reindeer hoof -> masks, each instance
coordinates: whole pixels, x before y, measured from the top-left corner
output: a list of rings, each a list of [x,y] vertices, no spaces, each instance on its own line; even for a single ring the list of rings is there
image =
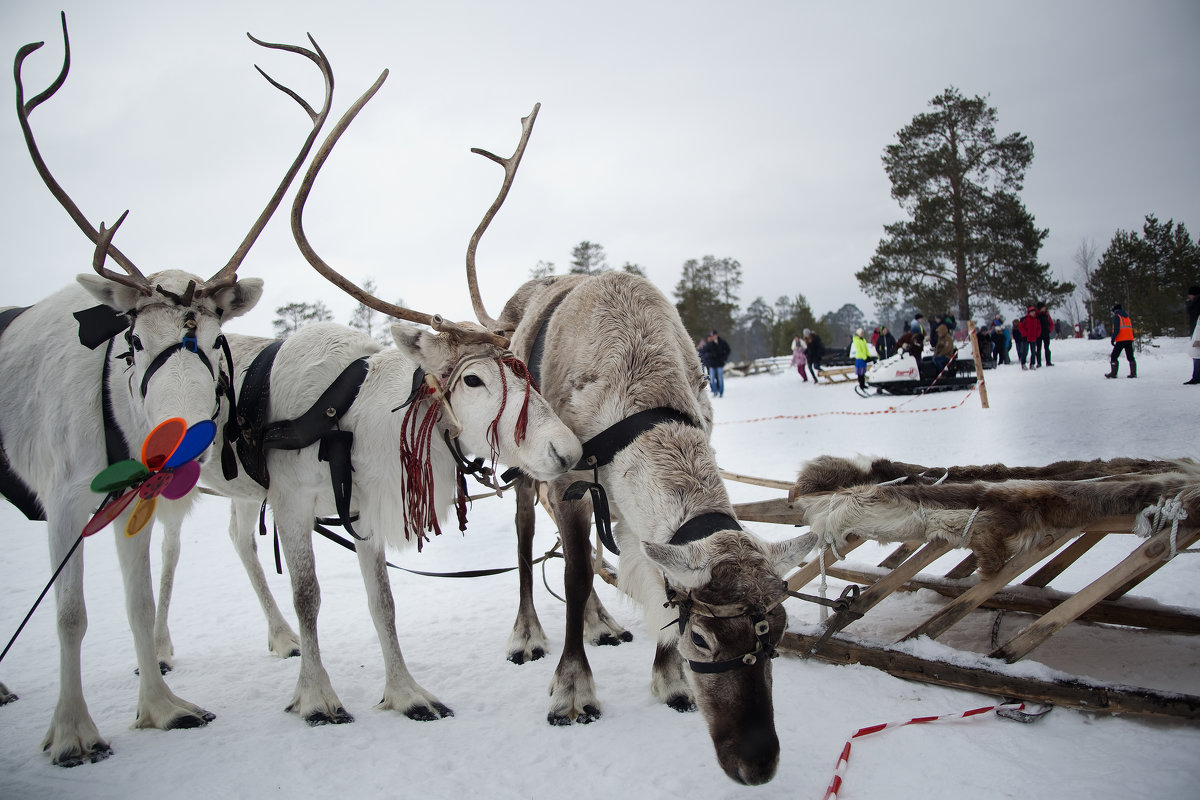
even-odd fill
[[[319,711],[311,713],[304,719],[311,727],[315,727],[328,724],[345,724],[354,722],[354,717],[343,708],[345,707],[339,707],[336,711],[331,714]]]
[[[454,716],[454,712],[450,708],[439,702],[434,702],[431,707],[424,705],[415,705],[404,712],[407,717],[416,721],[434,721],[442,718]]]
[[[634,639],[632,633],[626,630],[621,633],[619,637],[622,642],[630,642]]]
[[[20,698],[14,693],[10,692],[4,684],[0,683],[0,705],[5,705],[14,702]]]
[[[87,754],[82,753],[76,750],[62,755],[52,763],[57,766],[68,768],[79,766],[85,763],[96,763],[105,759],[113,754],[112,748],[106,743],[102,743]]]
[[[599,719],[601,715],[600,711],[597,707],[590,705],[586,705],[581,713],[573,718],[567,715],[551,713],[547,716],[548,723],[553,726],[568,726],[572,724],[588,724]]]
[[[520,665],[527,662],[523,651],[514,651],[508,655],[507,660],[515,664]],[[541,648],[535,648],[530,652],[529,661],[539,660],[545,657],[546,651]]]
[[[618,646],[623,640],[606,632],[599,636],[595,643],[599,646]]]
[[[300,657],[301,653],[300,649],[297,646],[284,656],[284,658],[293,658]]]
[[[694,712],[698,709],[693,701],[685,695],[675,695],[667,700],[666,704],[671,708],[678,712],[683,713]]]
[[[166,730],[174,730],[198,728],[206,725],[215,719],[215,714],[205,711],[200,714],[184,714],[177,717],[170,721],[164,728]]]
[[[159,661],[158,666],[161,675],[165,675],[173,670],[173,666],[164,661]],[[140,668],[135,668],[134,674],[140,676]]]

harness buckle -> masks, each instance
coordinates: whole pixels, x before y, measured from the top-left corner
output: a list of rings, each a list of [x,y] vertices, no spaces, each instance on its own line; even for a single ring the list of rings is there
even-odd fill
[[[762,619],[754,623],[754,631],[756,635],[761,637],[769,634],[769,623],[766,619]]]
[[[742,659],[743,664],[749,666],[753,666],[757,661],[756,655],[753,653],[746,653]]]

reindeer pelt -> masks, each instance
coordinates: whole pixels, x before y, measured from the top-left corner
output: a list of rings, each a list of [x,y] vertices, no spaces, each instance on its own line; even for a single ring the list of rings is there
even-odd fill
[[[1095,479],[1131,479],[1195,467],[1197,462],[1190,459],[1156,460],[1125,458],[1057,461],[1041,467],[994,464],[940,467],[926,466],[861,455],[851,458],[821,455],[802,464],[795,484],[789,491],[789,499],[859,485],[870,485],[895,481],[911,484],[956,483],[976,481],[1040,480],[1073,481]]]
[[[822,540],[842,545],[849,534],[881,542],[915,542],[946,541],[957,547],[969,548],[977,556],[979,573],[985,578],[996,574],[1010,557],[1034,547],[1048,536],[1086,528],[1088,524],[1107,517],[1138,514],[1164,500],[1178,499],[1188,516],[1182,523],[1190,528],[1200,524],[1200,467],[1193,462],[1180,462],[1181,470],[1132,480],[1112,481],[1008,481],[1000,483],[977,482],[930,486],[912,485],[879,485],[844,488],[826,496],[798,498],[807,521]]]

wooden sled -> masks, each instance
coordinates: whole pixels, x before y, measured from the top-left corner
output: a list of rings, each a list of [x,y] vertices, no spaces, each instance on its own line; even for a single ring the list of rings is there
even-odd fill
[[[902,678],[998,696],[1086,710],[1200,720],[1200,696],[1074,678],[1043,680],[1015,676],[1003,666],[1022,660],[1067,624],[1079,620],[1173,633],[1200,634],[1200,613],[1129,597],[1131,591],[1168,562],[1172,532],[1170,526],[1146,539],[1132,535],[1134,516],[1097,519],[1077,530],[1043,536],[1037,546],[1013,556],[990,577],[976,576],[976,555],[971,554],[942,576],[922,572],[955,546],[946,542],[902,543],[876,567],[837,562],[867,541],[851,533],[836,554],[828,546],[823,550],[825,574],[864,587],[836,601],[835,612],[811,635],[785,632],[780,650],[837,664],[866,664]],[[943,660],[912,655],[900,644],[924,635],[934,640],[977,609],[999,609],[1033,615],[1030,622],[987,654],[963,653],[963,657]],[[894,592],[929,589],[949,599],[946,605],[893,642],[868,642],[843,631]],[[1066,593],[1051,589],[1050,583],[1093,547],[1108,536],[1124,536],[1132,545],[1128,556],[1078,592]],[[785,498],[734,505],[739,520],[794,525],[806,524],[802,508]],[[817,554],[788,577],[789,589],[799,592],[821,574],[821,554]],[[1174,546],[1180,551],[1200,539],[1200,530],[1193,526],[1178,529]],[[786,489],[790,484],[724,473],[727,479]],[[1041,563],[1040,569],[1014,586],[1011,581]]]
[[[851,382],[855,380],[855,366],[852,364],[847,366],[841,366],[823,367],[817,370],[818,384],[823,380],[827,383],[836,383]]]

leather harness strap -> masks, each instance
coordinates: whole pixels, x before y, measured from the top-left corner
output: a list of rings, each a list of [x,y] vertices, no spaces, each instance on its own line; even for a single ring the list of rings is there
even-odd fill
[[[541,386],[540,369],[545,347],[545,341],[550,320],[561,304],[575,288],[571,287],[562,292],[558,297],[553,299],[543,310],[531,348],[527,362],[528,369],[535,385]]]
[[[239,430],[231,434],[227,426],[227,436],[236,435],[238,454],[247,473],[264,488],[269,488],[270,478],[266,463],[266,451],[272,449],[299,450],[319,442],[318,459],[329,463],[331,484],[340,524],[356,538],[360,538],[353,528],[350,508],[352,495],[351,460],[353,432],[339,429],[338,423],[354,402],[369,370],[367,356],[356,359],[347,366],[306,412],[294,419],[268,422],[271,370],[282,341],[277,340],[257,355],[247,370],[237,408],[236,420]]]

